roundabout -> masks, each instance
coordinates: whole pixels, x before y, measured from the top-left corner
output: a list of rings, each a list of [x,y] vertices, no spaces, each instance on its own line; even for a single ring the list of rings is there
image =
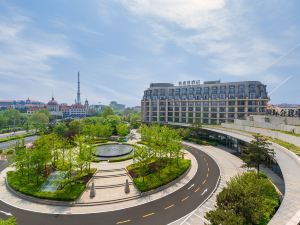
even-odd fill
[[[18,224],[25,225],[30,224],[34,225],[63,224],[65,225],[70,224],[74,225],[78,224],[94,224],[95,222],[106,225],[115,224],[134,224],[138,225],[145,224],[165,225],[177,220],[191,212],[208,199],[215,190],[218,185],[220,176],[220,171],[218,165],[210,156],[196,148],[189,148],[188,151],[192,159],[192,168],[187,176],[182,179],[172,186],[152,195],[142,197],[137,195],[132,199],[127,199],[121,202],[109,202],[98,204],[96,202],[93,204],[76,204],[72,207],[55,206],[43,205],[26,201],[22,199],[11,201],[10,196],[3,196],[6,194],[1,189],[1,200],[0,207],[4,210],[11,213],[18,218]],[[126,162],[120,163],[113,163],[113,165],[126,166]],[[2,188],[3,190],[3,182],[1,181]],[[114,166],[110,165],[111,169]]]

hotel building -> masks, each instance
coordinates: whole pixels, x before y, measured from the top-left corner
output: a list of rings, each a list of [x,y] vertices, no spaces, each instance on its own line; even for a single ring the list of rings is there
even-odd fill
[[[267,104],[269,100],[265,85],[258,81],[231,82],[225,83],[221,83],[221,81],[209,81],[202,84],[198,81],[180,81],[178,87],[170,83],[152,83],[148,89],[144,91],[144,95],[141,102],[142,112],[142,122],[149,123],[191,123],[220,124],[226,122],[232,122],[236,119],[244,119],[250,115],[265,115]]]

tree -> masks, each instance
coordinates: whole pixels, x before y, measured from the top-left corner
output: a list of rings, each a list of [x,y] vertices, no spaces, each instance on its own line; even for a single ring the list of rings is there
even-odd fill
[[[59,122],[61,123],[57,123],[54,128],[54,134],[55,132],[58,136],[63,137],[65,136],[68,130],[68,128],[65,123]]]
[[[124,123],[119,123],[116,127],[117,134],[121,136],[126,136],[128,133],[128,128],[126,124]]]
[[[97,137],[104,137],[106,138],[111,136],[113,131],[113,130],[110,124],[97,124],[95,128],[95,133]]]
[[[270,219],[275,212],[280,203],[279,196],[271,182],[261,174],[258,178],[254,172],[247,172],[233,178],[228,182],[226,187],[217,195],[217,200],[216,209],[207,213],[205,217],[214,225],[249,224],[258,225],[267,224]]]
[[[20,171],[23,176],[24,172],[24,169],[26,165],[26,148],[25,143],[23,138],[21,141],[17,141],[16,143],[14,152],[13,159],[12,159],[15,165],[15,168]]]
[[[100,116],[105,118],[110,115],[115,115],[115,114],[112,108],[108,106],[104,107],[104,108],[100,114]]]
[[[139,175],[143,178],[143,184],[144,182],[144,178],[147,174],[149,169],[149,162],[152,156],[150,147],[145,146],[135,146],[135,156],[134,156],[137,160],[138,167],[138,171]]]
[[[265,137],[262,136],[258,134],[254,135],[254,140],[251,141],[242,151],[242,159],[247,167],[255,167],[257,170],[258,175],[260,171],[260,165],[262,164],[266,164],[272,161],[274,161],[275,153],[273,149],[270,149],[270,144]]]
[[[33,126],[36,130],[37,131],[44,133],[43,132],[45,131],[46,127],[46,126],[49,122],[49,120],[48,116],[44,113],[37,111],[30,117],[30,121]]]

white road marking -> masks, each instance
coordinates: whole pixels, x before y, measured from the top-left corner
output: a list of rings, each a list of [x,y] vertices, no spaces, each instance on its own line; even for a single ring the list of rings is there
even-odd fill
[[[13,216],[11,213],[2,211],[0,209],[0,213],[5,214],[7,216]]]
[[[193,186],[194,188],[194,184],[193,184],[187,189],[190,190]]]
[[[208,190],[209,189],[205,189],[201,195],[203,196]]]

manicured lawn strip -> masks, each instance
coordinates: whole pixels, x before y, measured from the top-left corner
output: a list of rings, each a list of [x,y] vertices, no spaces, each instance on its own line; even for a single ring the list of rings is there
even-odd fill
[[[299,147],[295,145],[284,141],[276,138],[267,137],[269,140],[288,149],[296,154],[300,154],[300,147]]]
[[[73,201],[77,199],[85,189],[86,185],[84,181],[84,177],[87,176],[87,173],[83,173],[77,180],[76,184],[67,184],[62,190],[58,190],[54,192],[40,192],[40,188],[46,179],[39,175],[39,182],[38,186],[35,176],[33,179],[31,176],[28,182],[26,172],[23,176],[20,172],[10,171],[7,174],[7,180],[10,187],[17,191],[26,195],[35,197],[43,199],[63,201]],[[91,169],[91,174],[96,173],[96,168]]]
[[[129,155],[129,156],[122,157],[113,159],[109,159],[109,162],[120,162],[128,160],[133,159],[133,155]]]
[[[300,134],[290,132],[286,131],[279,130],[273,129],[270,130],[278,132],[285,134],[291,135],[296,137],[300,137]]]
[[[178,166],[176,160],[177,159],[173,159],[171,163],[166,165],[162,168],[160,172],[160,177],[158,173],[159,172],[151,173],[149,174],[144,177],[144,183],[142,177],[138,177],[133,179],[134,183],[139,190],[139,191],[144,192],[157,188],[169,183],[179,177],[190,167],[191,163],[191,161],[186,159],[179,159],[178,164]],[[135,171],[139,169],[136,166],[136,164],[133,164],[127,167],[128,172],[129,171],[131,170]]]
[[[211,140],[206,140],[194,138],[188,138],[187,141],[190,141],[200,145],[207,145],[212,146],[216,146],[219,144],[215,141]]]
[[[2,138],[0,138],[0,143],[14,140],[21,139],[27,137],[33,136],[36,134],[21,134],[23,135],[18,135],[10,137]]]

